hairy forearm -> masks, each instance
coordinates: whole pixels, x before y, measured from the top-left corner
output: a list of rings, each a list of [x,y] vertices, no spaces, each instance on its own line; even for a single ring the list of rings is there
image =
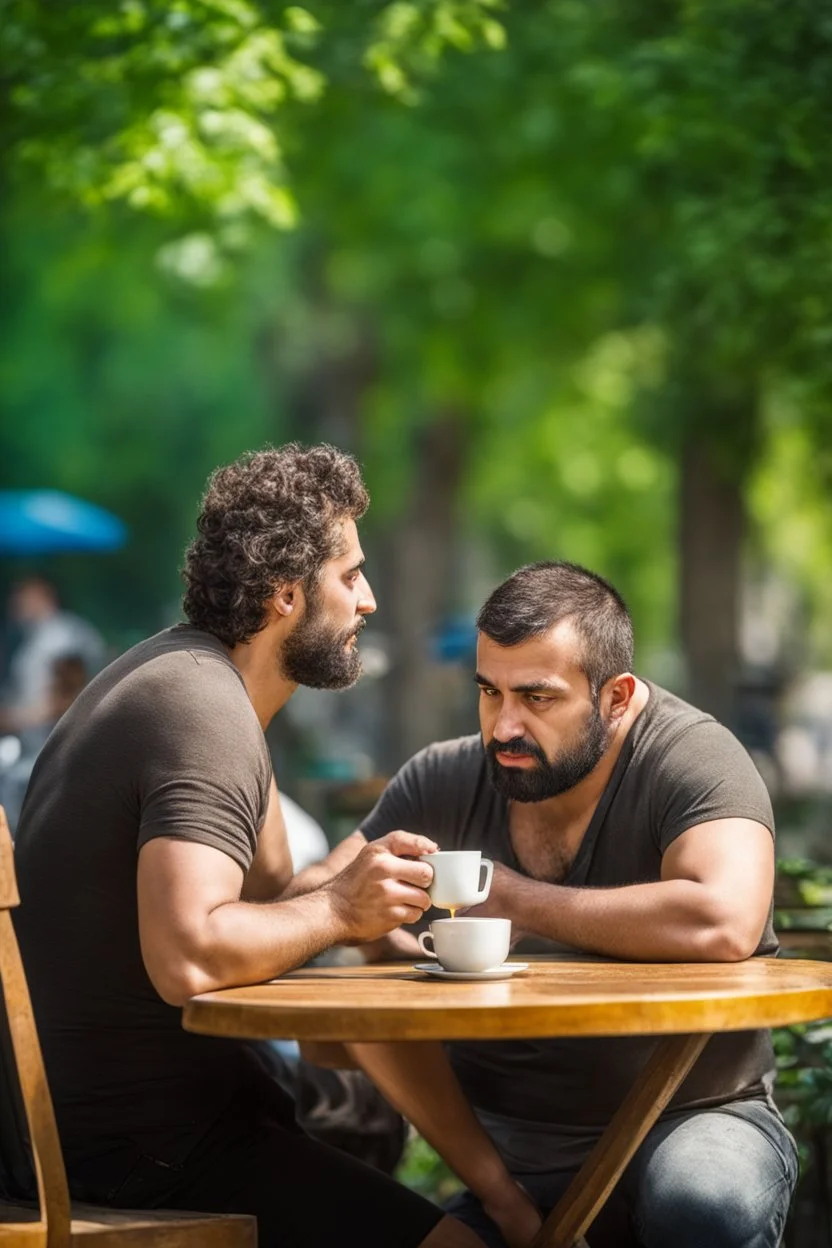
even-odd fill
[[[543,883],[506,871],[497,896],[489,899],[490,912],[503,914],[521,929],[574,947],[613,957],[645,961],[736,961],[752,955],[761,935],[752,921],[745,921],[738,909],[707,886],[691,880],[675,879],[608,889],[571,888]]]
[[[296,874],[290,879],[281,895],[282,900],[304,895],[320,888],[332,879],[352,862],[366,844],[366,839],[360,831],[355,831],[338,843],[332,851],[320,862],[313,864]]]
[[[345,939],[347,932],[328,891],[324,889],[298,898],[266,904],[238,901],[224,903],[209,911],[198,931],[190,931],[182,936],[178,964],[169,968],[169,981],[157,986],[166,1000],[178,1005],[194,995],[227,987],[256,983],[276,977],[304,963],[325,949]]]

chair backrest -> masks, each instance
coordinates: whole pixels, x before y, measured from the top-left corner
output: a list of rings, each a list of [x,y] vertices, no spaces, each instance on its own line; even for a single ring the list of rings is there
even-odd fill
[[[69,1248],[71,1221],[69,1193],[51,1097],[49,1091],[28,988],[10,911],[20,903],[15,874],[12,841],[4,811],[0,806],[0,986],[5,1007],[6,1022],[24,1109],[37,1183],[40,1214],[47,1248]]]

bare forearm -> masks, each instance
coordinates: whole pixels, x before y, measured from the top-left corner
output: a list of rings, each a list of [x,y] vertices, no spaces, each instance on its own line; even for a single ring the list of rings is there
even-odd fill
[[[346,1049],[387,1098],[416,1128],[421,1136],[433,1146],[462,1181],[486,1204],[512,1183],[504,1165],[490,1138],[482,1128],[463,1094],[442,1046],[431,1042],[408,1042],[399,1044],[347,1044]]]
[[[502,913],[521,929],[582,949],[610,956],[645,961],[735,961],[749,956],[756,947],[761,933],[737,918],[737,910],[718,897],[707,886],[693,881],[676,879],[609,889],[578,889],[546,884],[509,873],[511,878],[505,881],[499,896],[488,901],[493,913]]]
[[[293,876],[289,881],[281,895],[282,900],[304,895],[323,886],[351,863],[366,844],[366,839],[360,831],[355,831],[336,845],[334,849],[320,862],[311,865]]]

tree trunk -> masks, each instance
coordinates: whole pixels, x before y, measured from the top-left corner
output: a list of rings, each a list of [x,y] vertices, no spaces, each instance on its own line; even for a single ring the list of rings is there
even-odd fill
[[[736,688],[740,672],[739,642],[741,618],[743,546],[746,527],[744,488],[751,459],[752,432],[756,424],[756,404],[745,396],[741,402],[709,403],[709,428],[691,427],[682,448],[680,492],[680,622],[687,669],[687,693],[692,703],[730,725],[734,721]]]
[[[454,580],[457,533],[456,502],[466,456],[465,426],[457,412],[446,412],[420,434],[416,445],[412,492],[405,513],[386,543],[380,621],[391,639],[392,665],[385,682],[387,734],[384,763],[388,770],[397,767],[414,752],[434,740],[448,735],[446,686],[452,683],[447,671],[431,655],[431,638],[451,599]]]

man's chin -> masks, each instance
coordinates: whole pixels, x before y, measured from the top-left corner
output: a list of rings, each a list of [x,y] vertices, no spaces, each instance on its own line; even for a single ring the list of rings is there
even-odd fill
[[[342,691],[354,687],[358,682],[362,674],[362,666],[360,660],[357,664],[346,667],[341,671],[310,675],[300,683],[309,688],[324,691]]]

